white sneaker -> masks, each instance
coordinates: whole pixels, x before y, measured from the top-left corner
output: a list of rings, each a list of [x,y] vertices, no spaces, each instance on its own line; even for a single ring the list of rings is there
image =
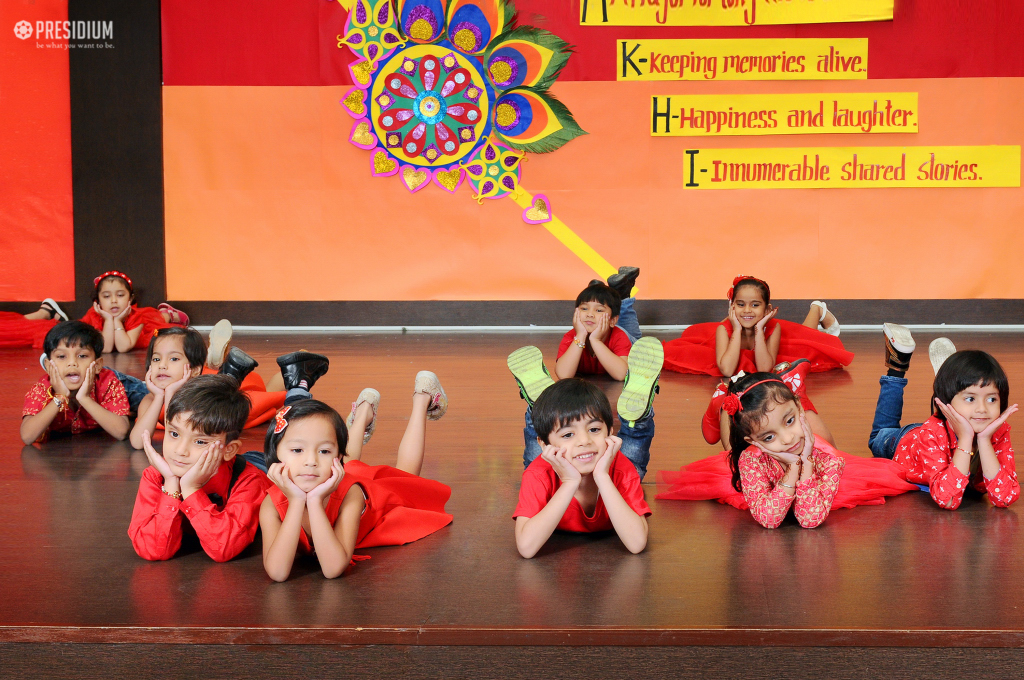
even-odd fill
[[[941,337],[932,341],[929,346],[929,358],[933,368],[934,373],[937,374],[939,369],[945,361],[950,356],[957,351],[955,346],[949,338]]]
[[[431,400],[427,410],[427,419],[432,420],[438,420],[445,414],[448,407],[448,400],[443,388],[440,383],[438,377],[433,372],[427,371],[420,371],[416,376],[415,381],[414,394],[423,393],[430,396]]]
[[[211,368],[215,369],[219,369],[226,359],[230,341],[233,333],[233,329],[229,320],[225,319],[221,319],[212,329],[209,336],[209,346],[206,364]]]
[[[371,420],[367,425],[363,437],[363,445],[367,444],[370,440],[375,429],[377,418],[377,413],[380,401],[380,392],[372,388],[364,388],[357,397],[357,401],[353,402],[351,411],[346,421],[347,428],[352,428],[358,407],[365,402],[370,404],[373,413]]]

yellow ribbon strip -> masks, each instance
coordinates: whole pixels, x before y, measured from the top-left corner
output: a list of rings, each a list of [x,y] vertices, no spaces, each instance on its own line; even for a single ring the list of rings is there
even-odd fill
[[[601,279],[606,279],[613,274],[618,273],[616,269],[556,216],[549,205],[551,220],[542,225],[557,239],[599,275]],[[511,194],[510,196],[522,209],[527,209],[533,206],[534,197],[520,186],[518,194]]]

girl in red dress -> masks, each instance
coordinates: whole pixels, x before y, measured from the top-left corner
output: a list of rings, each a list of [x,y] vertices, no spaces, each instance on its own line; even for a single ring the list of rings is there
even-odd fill
[[[37,349],[43,348],[45,336],[58,322],[70,320],[68,316],[52,298],[47,298],[41,303],[39,311],[24,315],[13,312],[0,312],[0,348],[16,348],[31,347]]]
[[[260,510],[264,565],[269,576],[277,582],[288,579],[297,554],[315,554],[325,578],[339,577],[353,561],[369,557],[352,555],[359,548],[404,544],[424,537],[448,525],[453,517],[443,509],[452,491],[448,486],[419,476],[423,461],[426,421],[439,419],[447,409],[447,398],[435,374],[423,370],[417,375],[410,419],[398,450],[396,467],[365,465],[360,459],[367,430],[375,418],[379,394],[374,390],[364,390],[355,404],[348,428],[336,409],[310,398],[289,399],[268,430],[264,452],[270,480],[274,483]]]
[[[773,319],[778,310],[771,305],[770,288],[766,282],[751,276],[735,277],[727,296],[730,302],[728,318],[720,323],[702,323],[688,327],[680,338],[665,343],[665,367],[679,372],[700,373],[730,377],[742,372],[793,372],[786,380],[800,396],[812,431],[834,445],[833,437],[802,388],[807,372],[817,372],[849,365],[855,356],[846,350],[838,338],[839,324],[823,302],[814,301],[803,324]],[[721,412],[721,403],[727,393],[724,382],[716,389],[702,422],[702,432],[709,445],[729,439],[727,415]]]
[[[660,473],[661,481],[673,484],[668,491],[658,495],[658,499],[702,500],[715,499],[741,509],[749,509],[754,519],[767,528],[776,528],[792,510],[799,524],[806,528],[816,527],[825,520],[831,509],[884,503],[884,497],[918,489],[908,482],[906,472],[901,466],[884,459],[867,459],[845,454],[812,432],[799,399],[779,376],[766,372],[743,376],[731,384],[723,405],[731,420],[730,436],[731,450],[684,467],[677,473]]]
[[[82,317],[83,321],[100,330],[104,338],[104,354],[115,351],[124,352],[148,347],[151,339],[157,330],[174,326],[189,326],[188,316],[164,302],[157,308],[137,307],[131,279],[122,272],[111,270],[102,274],[94,279],[93,307]]]

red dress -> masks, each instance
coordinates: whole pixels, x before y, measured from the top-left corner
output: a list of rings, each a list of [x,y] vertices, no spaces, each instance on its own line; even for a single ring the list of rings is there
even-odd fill
[[[263,379],[256,372],[251,372],[243,380],[239,389],[249,397],[251,404],[250,412],[243,429],[248,429],[269,421],[283,405],[287,394],[285,391],[267,392]],[[166,403],[162,408],[157,423],[157,428],[164,429]],[[207,367],[203,367],[203,375],[218,374],[217,370]]]
[[[838,471],[841,475],[828,509],[850,508],[862,505],[878,505],[884,503],[884,497],[919,490],[916,485],[908,482],[905,468],[887,459],[858,457],[839,451],[820,438],[815,436],[815,452],[823,457],[823,463],[831,460],[841,464]],[[668,490],[658,494],[656,499],[687,500],[714,500],[744,510],[752,508],[747,498],[733,487],[727,451],[686,465],[677,472],[658,471],[658,482],[672,485]],[[760,493],[767,495],[753,512],[758,521],[767,526],[762,520],[781,521],[785,514],[779,517],[772,510],[772,496],[776,484],[784,475],[781,465],[753,446],[741,454],[741,481],[747,495]],[[825,485],[835,466],[826,465],[822,468],[819,483]],[[805,519],[810,520],[816,513],[810,512]]]
[[[360,487],[366,499],[366,506],[360,521],[355,549],[372,547],[401,545],[418,540],[450,524],[454,518],[443,508],[451,495],[451,488],[444,484],[417,476],[386,465],[370,466],[355,459],[344,464],[345,474],[339,487],[328,499],[326,514],[332,526],[337,519],[343,501],[353,483]],[[271,485],[269,494],[283,521],[288,508],[288,499],[276,485]],[[312,546],[309,538],[303,530],[299,538],[299,552],[305,554],[312,553]]]
[[[782,332],[777,362],[792,361],[803,358],[811,362],[810,372],[826,371],[849,365],[855,357],[853,353],[845,350],[839,338],[793,322],[773,319],[768,322],[766,329],[766,337],[775,332]],[[678,372],[719,376],[716,352],[716,331],[719,326],[723,326],[731,339],[732,324],[727,320],[720,323],[701,323],[687,327],[679,338],[664,343],[665,354],[664,368]],[[741,370],[747,373],[757,372],[753,350],[741,350],[736,372]]]
[[[182,324],[169,323],[164,320],[160,311],[154,308],[133,306],[131,311],[123,321],[123,326],[127,332],[141,325],[143,328],[132,349],[146,348],[154,334],[160,329],[178,326],[183,328]],[[102,332],[105,319],[91,307],[80,320]]]
[[[25,318],[22,314],[11,312],[0,312],[0,348],[29,348],[42,349],[46,334],[58,323],[56,319],[33,320]]]

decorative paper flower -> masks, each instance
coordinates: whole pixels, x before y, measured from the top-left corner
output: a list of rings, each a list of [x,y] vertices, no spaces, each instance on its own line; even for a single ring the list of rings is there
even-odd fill
[[[356,121],[349,141],[374,153],[375,163],[382,153],[398,165],[431,168],[435,177],[458,176],[454,171],[459,164],[477,191],[476,199],[501,197],[518,191],[519,164],[524,152],[551,152],[585,132],[578,126],[567,108],[547,92],[570,57],[570,47],[555,35],[530,26],[511,28],[515,13],[510,3],[500,0],[398,0],[393,11],[388,0],[380,0],[371,9],[370,0],[352,0],[344,44],[362,58],[350,66],[357,85],[342,102]]]

